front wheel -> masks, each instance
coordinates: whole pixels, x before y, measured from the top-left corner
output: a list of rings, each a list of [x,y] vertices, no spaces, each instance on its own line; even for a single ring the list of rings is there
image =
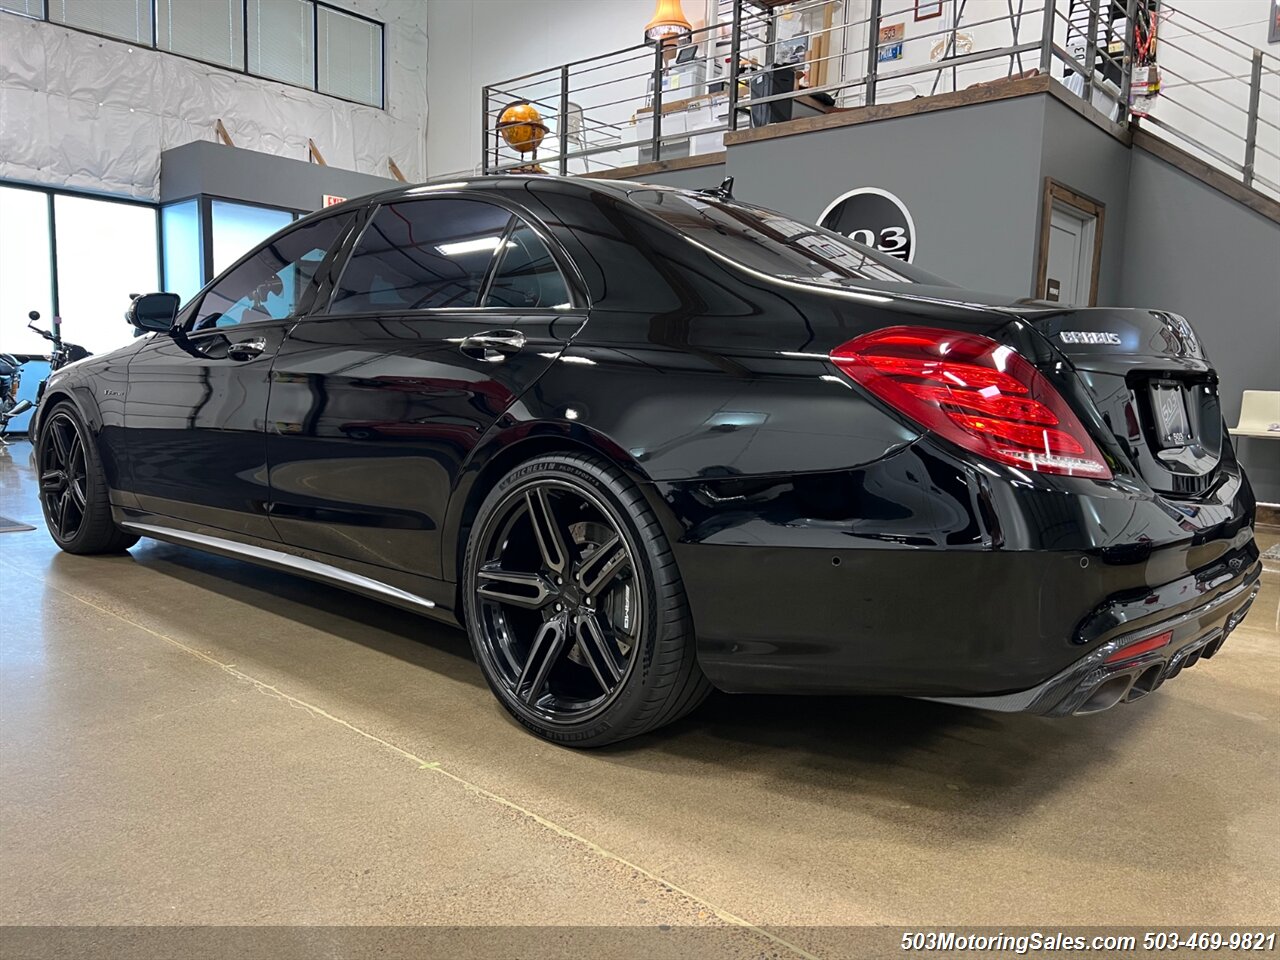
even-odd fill
[[[95,445],[73,404],[64,401],[53,407],[41,422],[36,444],[41,503],[46,525],[54,541],[62,550],[77,554],[111,553],[125,551],[139,539],[117,527],[112,519],[105,474]]]
[[[579,747],[597,746],[641,734],[683,716],[703,700],[711,688],[697,664],[691,620],[683,588],[669,544],[638,487],[612,465],[587,455],[553,455],[530,460],[506,474],[484,501],[471,532],[464,567],[464,603],[469,637],[486,679],[503,706],[526,727],[547,740]]]

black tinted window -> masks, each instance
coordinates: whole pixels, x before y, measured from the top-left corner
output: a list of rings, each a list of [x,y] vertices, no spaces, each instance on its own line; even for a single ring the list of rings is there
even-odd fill
[[[351,213],[327,218],[304,226],[287,229],[269,240],[250,258],[220,279],[205,295],[195,314],[190,329],[197,330],[294,316],[303,295],[309,288],[325,256],[352,220]]]
[[[373,311],[476,306],[480,289],[512,216],[493,204],[468,200],[443,198],[405,201],[382,206],[362,234],[339,283],[329,312],[342,314]]]
[[[500,260],[485,302],[485,306],[520,308],[551,307],[569,304],[569,297],[567,287],[549,250],[528,225],[519,221],[503,245]]]
[[[637,190],[629,193],[629,197],[678,230],[724,257],[746,267],[775,276],[832,281],[843,279],[946,285],[941,280],[898,259],[882,254],[830,230],[798,222],[773,211],[735,202],[727,203],[708,196],[696,197],[668,190]]]

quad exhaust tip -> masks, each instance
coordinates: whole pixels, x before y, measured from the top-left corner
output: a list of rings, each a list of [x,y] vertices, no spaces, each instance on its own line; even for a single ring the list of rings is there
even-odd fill
[[[1127,674],[1113,676],[1097,685],[1089,694],[1083,703],[1074,711],[1076,715],[1084,715],[1096,713],[1109,709],[1119,703],[1128,692],[1131,685],[1132,677]]]
[[[1194,647],[1185,648],[1173,657],[1142,666],[1136,666],[1108,676],[1093,687],[1074,711],[1074,715],[1087,715],[1107,710],[1122,702],[1129,703],[1139,700],[1154,692],[1167,680],[1173,679],[1184,669],[1194,666],[1200,659],[1210,659],[1220,650],[1230,632],[1230,627]]]

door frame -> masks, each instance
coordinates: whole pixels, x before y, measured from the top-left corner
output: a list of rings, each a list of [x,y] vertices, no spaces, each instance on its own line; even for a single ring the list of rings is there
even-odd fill
[[[1040,226],[1031,296],[1037,299],[1043,298],[1047,276],[1048,258],[1052,211],[1055,204],[1071,207],[1081,213],[1084,218],[1094,219],[1091,279],[1087,306],[1096,306],[1099,286],[1105,216],[1105,203],[1081,193],[1050,177],[1045,177],[1042,195]]]

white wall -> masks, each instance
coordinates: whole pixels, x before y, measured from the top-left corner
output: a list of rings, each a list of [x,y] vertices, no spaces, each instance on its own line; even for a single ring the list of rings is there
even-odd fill
[[[329,165],[387,176],[390,156],[410,180],[423,179],[426,165],[426,15],[422,0],[339,0],[339,5],[386,23],[386,110],[363,106],[164,53],[0,12],[0,178],[73,187],[147,199],[158,198],[160,151],[192,141],[216,139],[214,123],[220,117],[237,146],[306,160],[308,138],[312,138]]]
[[[1163,70],[1162,93],[1156,104],[1154,116],[1238,163],[1242,163],[1247,114],[1220,101],[1219,96],[1242,108],[1247,107],[1252,48],[1263,51],[1263,73],[1255,172],[1280,185],[1280,44],[1268,43],[1269,0],[1169,0],[1170,15],[1162,23],[1157,59]],[[1192,17],[1227,33],[1226,39],[1207,30]],[[1177,137],[1167,137],[1175,144],[1196,153],[1197,149]]]
[[[596,56],[643,42],[643,30],[657,4],[652,0],[427,0],[427,30],[432,42],[428,71],[428,94],[431,108],[427,140],[427,171],[431,177],[475,169],[480,162],[482,86],[571,61]],[[703,6],[699,0],[685,0],[685,15],[692,18]]]

